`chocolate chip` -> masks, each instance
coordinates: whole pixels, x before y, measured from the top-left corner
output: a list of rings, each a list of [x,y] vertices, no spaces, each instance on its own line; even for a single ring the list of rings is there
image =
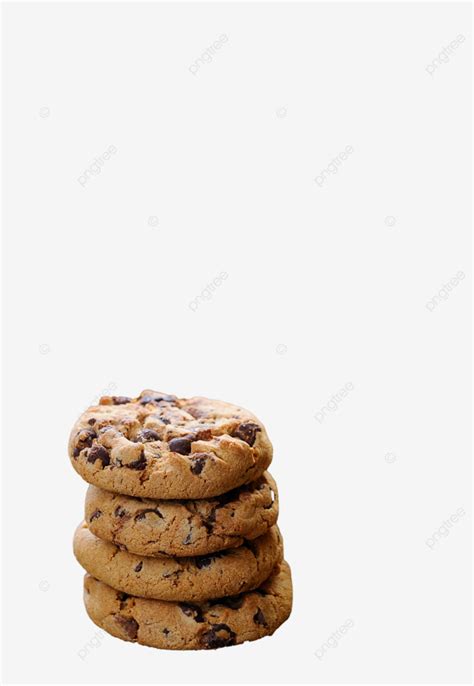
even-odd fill
[[[209,556],[196,557],[195,560],[196,565],[198,569],[201,569],[210,566],[213,560],[213,558],[210,554]]]
[[[87,459],[87,462],[94,463],[98,460],[102,461],[102,466],[104,467],[110,464],[110,459],[108,450],[103,446],[96,444],[90,448]]]
[[[76,436],[76,446],[73,453],[73,457],[77,457],[84,448],[91,446],[94,438],[96,438],[96,434],[94,431],[87,429],[82,429]]]
[[[96,423],[96,419],[95,418],[91,418],[88,420],[88,424],[90,425],[94,425]]]
[[[168,628],[164,628],[163,630],[163,634],[165,634],[167,636],[170,632],[170,631]]]
[[[214,559],[222,557],[226,553],[222,552],[216,552],[209,555],[194,557],[196,566],[200,569],[210,566]]]
[[[202,517],[202,523],[205,528],[207,533],[209,534],[213,532],[216,519],[216,513],[217,507],[213,507],[207,518]]]
[[[177,400],[176,396],[172,395],[155,393],[153,394],[148,394],[140,398],[139,402],[143,405],[150,403],[157,403],[164,402],[173,403]]]
[[[127,601],[129,597],[129,595],[123,592],[117,592],[117,598],[120,602],[120,609],[124,609],[126,606]]]
[[[122,396],[112,396],[112,401],[114,405],[118,405],[127,404],[133,401],[132,400],[132,399],[128,397]]]
[[[129,469],[138,470],[144,470],[147,465],[147,461],[145,457],[144,452],[142,452],[142,453],[138,459],[127,464],[125,466],[129,468]]]
[[[187,535],[183,542],[184,545],[188,545],[191,543],[192,539],[192,532],[190,531]]]
[[[162,574],[162,578],[169,578],[173,577],[177,578],[181,575],[183,570],[182,569],[178,569],[171,572],[165,572]]]
[[[156,431],[149,429],[142,429],[138,434],[136,438],[136,442],[146,443],[152,441],[160,440],[160,436]]]
[[[121,518],[125,516],[126,515],[126,511],[123,507],[119,506],[117,506],[114,512],[114,515],[117,517]]]
[[[191,440],[188,438],[173,438],[169,443],[169,449],[173,452],[184,455],[189,455],[191,451]]]
[[[261,432],[261,428],[257,424],[248,422],[241,424],[236,428],[232,434],[232,436],[242,440],[251,446],[253,446],[255,441],[257,432]]]
[[[99,518],[102,514],[102,512],[98,509],[94,511],[90,517],[89,521],[91,522],[94,520]]]
[[[135,521],[140,521],[144,519],[145,519],[147,513],[151,513],[156,514],[160,519],[164,519],[162,514],[159,510],[158,508],[148,508],[146,509],[140,510],[135,516]]]
[[[200,607],[193,605],[184,603],[180,603],[179,606],[181,610],[186,616],[190,617],[198,623],[204,622],[204,618]]]
[[[214,649],[227,646],[235,645],[236,641],[236,635],[227,624],[213,624],[211,630],[202,634],[201,641],[202,646],[206,649]]]
[[[253,620],[256,624],[266,627],[264,628],[269,628],[264,615],[260,608],[258,608],[258,609],[254,616],[253,615]]]
[[[198,475],[203,471],[207,457],[203,455],[199,455],[193,458],[192,457],[191,471],[193,474]]]
[[[142,569],[143,565],[143,561],[141,561],[135,566],[134,571],[136,572],[140,572]]]
[[[208,601],[210,605],[223,605],[231,609],[237,610],[241,608],[245,598],[241,595],[236,595],[238,596],[227,597],[211,600]]]
[[[119,615],[114,615],[115,619],[127,635],[131,640],[136,640],[139,626],[135,619],[126,617]]]

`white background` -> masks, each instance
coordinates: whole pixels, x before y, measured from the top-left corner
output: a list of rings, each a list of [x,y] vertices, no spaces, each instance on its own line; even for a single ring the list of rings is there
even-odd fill
[[[470,8],[468,4],[18,4],[4,6],[4,81],[6,254],[5,535],[4,611],[5,679],[11,682],[469,682],[470,533],[469,362],[470,254]],[[74,419],[112,383],[116,394],[133,395],[148,387],[185,396],[199,394],[246,405],[264,421],[275,446],[273,470],[281,491],[281,526],[294,579],[294,609],[289,621],[270,639],[216,652],[174,653],[127,644],[107,636],[82,659],[78,656],[97,631],[82,607],[82,573],[71,552],[72,531],[81,519],[85,486],[68,462],[65,444]],[[321,188],[313,180],[347,144],[355,150]],[[313,417],[347,381],[355,387],[320,424]],[[118,151],[83,187],[77,178],[112,144]],[[467,277],[430,312],[425,304],[461,269]],[[193,312],[188,305],[221,270],[228,279]],[[459,33],[467,39],[431,76],[426,68]],[[222,33],[229,39],[194,76],[189,68]],[[349,618],[354,627],[319,660],[314,653]],[[426,542],[459,507],[467,513],[430,549]]]

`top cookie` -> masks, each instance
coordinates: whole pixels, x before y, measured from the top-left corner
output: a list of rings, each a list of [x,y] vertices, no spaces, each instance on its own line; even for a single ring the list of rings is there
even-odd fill
[[[112,492],[147,498],[176,499],[201,499],[219,495],[258,478],[270,464],[272,457],[272,446],[264,427],[254,415],[244,409],[225,402],[198,397],[183,399],[146,389],[136,398],[112,396],[101,397],[99,406],[93,406],[84,412],[73,427],[69,441],[69,454],[74,468],[88,482]]]

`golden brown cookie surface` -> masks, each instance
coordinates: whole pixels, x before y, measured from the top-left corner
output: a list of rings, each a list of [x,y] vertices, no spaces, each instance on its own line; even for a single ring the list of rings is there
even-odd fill
[[[278,530],[275,526],[262,536],[239,547],[205,556],[182,558],[153,558],[137,555],[121,550],[114,544],[101,540],[89,531],[86,525],[82,524],[77,529],[74,538],[74,552],[78,561],[87,572],[99,580],[126,594],[155,599],[195,602],[226,596],[233,596],[256,588],[268,578],[276,564],[282,560],[283,552],[282,541]]]
[[[150,556],[185,556],[204,555],[220,550],[241,545],[245,539],[251,540],[263,534],[276,523],[278,515],[278,495],[275,482],[269,473],[265,472],[257,481],[211,499],[191,500],[157,500],[137,498],[112,493],[91,485],[87,491],[85,509],[85,519],[90,530],[97,536],[133,553]]]
[[[144,391],[136,398],[114,396],[101,398],[100,404],[85,411],[77,421],[71,432],[69,442],[69,455],[74,468],[88,482],[106,490],[139,497],[165,499],[198,499],[216,496],[257,479],[270,464],[272,457],[272,446],[264,427],[254,415],[247,410],[225,402],[198,397],[185,399],[153,391]]]
[[[122,639],[157,648],[183,650],[220,648],[258,639],[272,634],[290,615],[292,604],[292,589],[290,568],[286,562],[281,562],[274,570],[270,578],[257,589],[234,597],[219,599],[199,604],[191,604],[139,598],[119,592],[87,574],[84,581],[84,602],[88,613],[93,622],[112,635]]]

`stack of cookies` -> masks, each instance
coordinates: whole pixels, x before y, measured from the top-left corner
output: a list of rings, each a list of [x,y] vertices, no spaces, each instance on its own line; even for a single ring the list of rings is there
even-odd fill
[[[275,483],[267,470],[272,458],[272,446],[264,427],[254,415],[234,405],[198,397],[184,399],[146,389],[136,398],[102,397],[99,404],[85,411],[72,429],[68,451],[75,470],[90,484],[86,497],[85,520],[74,533],[74,554],[86,572],[83,591],[86,609],[93,622],[116,637],[154,647],[170,649],[213,649],[270,636],[290,615],[292,600],[291,571],[284,560],[282,540],[277,525],[278,497]]]

